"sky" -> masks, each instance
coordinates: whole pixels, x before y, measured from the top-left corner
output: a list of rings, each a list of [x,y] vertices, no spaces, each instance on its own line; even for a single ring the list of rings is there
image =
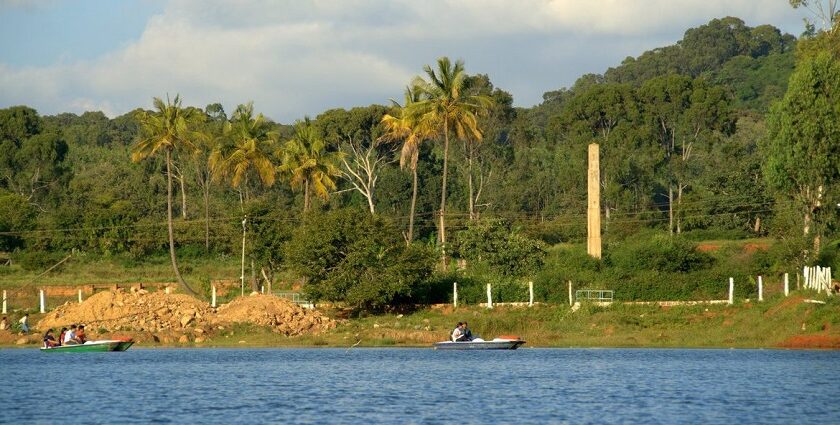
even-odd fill
[[[229,113],[239,104],[254,101],[255,109],[278,122],[289,123],[330,109],[388,103],[390,99],[401,99],[403,88],[441,55],[465,61],[467,74],[487,73],[495,86],[512,93],[516,106],[530,107],[541,102],[543,93],[572,85],[583,73],[601,73],[628,57],[681,40],[685,30],[725,16],[738,16],[750,26],[770,24],[798,37],[808,12],[791,8],[786,0],[294,0],[0,0],[0,108],[23,104],[35,108],[43,115],[100,110],[112,118],[139,107],[151,108],[153,97],[180,94],[185,105],[202,107],[219,101]]]

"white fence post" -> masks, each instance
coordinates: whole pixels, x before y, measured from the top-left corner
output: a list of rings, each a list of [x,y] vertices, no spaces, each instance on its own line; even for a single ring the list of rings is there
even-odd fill
[[[40,313],[45,313],[45,294],[43,289],[40,289],[39,292],[40,309]]]
[[[533,304],[534,297],[533,282],[531,281],[529,281],[529,307],[534,305]]]
[[[568,282],[569,304],[571,306],[572,306],[574,302],[573,300],[572,287],[572,282],[570,279]]]
[[[458,304],[458,297],[457,282],[453,282],[453,304],[454,308],[457,308]]]
[[[728,304],[733,304],[734,300],[734,280],[731,276],[729,279],[729,291]]]
[[[217,305],[217,297],[216,286],[214,285],[212,285],[211,290],[211,305],[214,309]]]
[[[7,314],[7,291],[5,290],[3,290],[2,309],[2,314]]]
[[[804,268],[803,266],[803,285],[804,289],[808,289],[809,287],[809,269],[806,265]]]
[[[487,285],[487,308],[491,309],[493,308],[492,304],[492,300],[491,285],[489,282]]]
[[[784,293],[785,297],[789,296],[789,273],[785,273],[784,276]]]
[[[78,291],[78,303],[81,304],[83,300],[82,297],[82,291],[80,288]]]
[[[759,302],[763,301],[763,283],[762,276],[758,276],[758,300]]]

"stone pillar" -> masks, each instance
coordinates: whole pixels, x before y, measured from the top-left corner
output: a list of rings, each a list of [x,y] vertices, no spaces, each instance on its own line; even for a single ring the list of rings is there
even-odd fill
[[[602,258],[601,245],[600,200],[600,182],[599,159],[599,145],[594,143],[588,146],[588,173],[587,177],[588,183],[587,233],[587,253],[591,256],[598,259]]]

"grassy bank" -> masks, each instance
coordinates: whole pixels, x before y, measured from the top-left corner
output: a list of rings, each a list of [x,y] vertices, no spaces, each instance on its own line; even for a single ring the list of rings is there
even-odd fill
[[[506,334],[517,335],[528,341],[527,347],[601,347],[712,348],[716,347],[747,348],[840,348],[840,296],[828,297],[796,292],[789,297],[773,297],[763,302],[737,302],[733,305],[701,305],[668,307],[616,304],[606,307],[583,304],[577,312],[564,305],[537,305],[533,307],[498,307],[492,310],[474,306],[425,309],[405,314],[388,314],[346,319],[334,330],[326,334],[297,337],[286,337],[255,326],[239,325],[216,332],[201,344],[189,343],[183,344],[174,339],[154,342],[141,337],[138,346],[273,347],[348,347],[413,346],[428,347],[433,342],[445,339],[456,322],[466,320],[475,333],[488,338]],[[826,304],[804,302],[810,298],[823,300]],[[13,346],[14,340],[6,339],[2,345]]]

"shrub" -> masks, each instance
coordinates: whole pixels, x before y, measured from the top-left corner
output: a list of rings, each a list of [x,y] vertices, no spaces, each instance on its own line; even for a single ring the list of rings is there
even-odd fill
[[[56,264],[66,257],[65,253],[57,252],[29,251],[22,252],[18,252],[15,256],[15,260],[24,270],[31,271],[43,271]],[[61,267],[60,265],[57,269]]]
[[[390,222],[358,209],[341,209],[327,212],[312,212],[304,220],[303,224],[295,230],[285,248],[286,257],[289,267],[307,280],[304,291],[310,299],[343,302],[365,309],[379,310],[395,301],[410,299],[414,289],[420,287],[431,275],[435,260],[434,252],[422,245],[414,244],[407,247],[399,233]]]

